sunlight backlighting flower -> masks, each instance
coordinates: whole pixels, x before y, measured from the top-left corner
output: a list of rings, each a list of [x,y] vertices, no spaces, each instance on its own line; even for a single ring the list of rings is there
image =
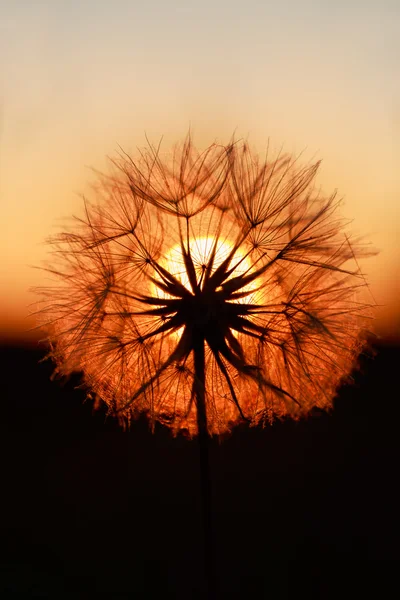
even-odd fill
[[[318,163],[299,168],[297,160],[287,156],[259,159],[244,142],[233,141],[227,145],[212,144],[204,153],[196,152],[189,134],[181,147],[176,149],[170,159],[162,159],[159,146],[142,150],[137,161],[122,152],[114,162],[112,174],[101,176],[96,190],[98,203],[85,201],[84,217],[75,219],[69,231],[52,238],[53,258],[48,269],[55,282],[42,289],[41,323],[47,328],[51,351],[59,375],[82,371],[86,387],[126,424],[144,412],[153,424],[157,421],[193,437],[201,430],[211,434],[223,434],[242,421],[256,426],[287,415],[297,419],[315,407],[330,408],[338,384],[349,374],[361,349],[366,307],[359,300],[359,291],[365,284],[356,262],[363,249],[351,240],[339,215],[337,196],[323,197],[314,186]]]

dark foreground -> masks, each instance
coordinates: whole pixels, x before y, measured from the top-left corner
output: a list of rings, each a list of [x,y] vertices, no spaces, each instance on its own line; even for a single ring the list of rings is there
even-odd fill
[[[63,386],[49,379],[53,367],[48,363],[37,364],[43,353],[35,349],[8,346],[1,349],[2,388],[1,409],[0,598],[196,598],[200,598],[202,540],[197,443],[171,437],[162,427],[152,436],[145,421],[137,422],[130,433],[124,433],[100,412],[94,414],[82,391],[74,389],[78,379]],[[378,588],[381,597],[389,597],[381,588],[391,571],[396,574],[400,557],[399,523],[400,395],[399,390],[400,346],[379,344],[375,359],[364,358],[362,372],[355,375],[355,386],[342,388],[331,414],[319,414],[299,423],[281,423],[265,430],[238,430],[221,445],[213,443],[211,448],[216,566],[219,582],[218,598],[297,598],[311,595],[318,598],[360,598],[369,589],[371,573],[379,571]]]

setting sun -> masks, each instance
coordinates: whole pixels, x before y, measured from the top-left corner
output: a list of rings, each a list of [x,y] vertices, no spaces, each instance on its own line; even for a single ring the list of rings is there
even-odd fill
[[[198,280],[201,282],[216,241],[214,237],[199,236],[190,240],[189,249],[197,275]],[[175,244],[166,254],[161,263],[163,267],[168,268],[169,272],[174,275],[190,292],[191,288],[182,253],[182,249],[180,244]],[[238,247],[230,263],[230,267],[232,271],[231,277],[247,274],[252,270],[253,266],[249,256],[249,252],[246,254],[243,248]],[[234,247],[234,243],[226,239],[217,241],[214,263],[214,271],[228,257]],[[250,295],[254,289],[254,285],[249,284],[246,289],[248,289]],[[163,291],[159,289],[160,297],[165,297]],[[154,284],[154,290],[158,288]]]

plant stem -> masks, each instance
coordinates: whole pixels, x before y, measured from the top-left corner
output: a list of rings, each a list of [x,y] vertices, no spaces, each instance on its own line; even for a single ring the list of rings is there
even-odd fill
[[[209,456],[209,437],[207,425],[207,417],[205,397],[205,353],[204,338],[199,332],[195,338],[194,349],[195,391],[197,411],[197,417],[199,448],[200,452],[200,470],[202,513],[204,533],[204,561],[207,595],[208,599],[214,599],[217,597],[216,592],[216,581],[214,557],[214,540],[212,524],[212,510],[211,487]]]

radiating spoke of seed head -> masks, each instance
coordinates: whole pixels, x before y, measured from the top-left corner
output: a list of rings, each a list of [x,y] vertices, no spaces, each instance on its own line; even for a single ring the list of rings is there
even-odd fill
[[[240,422],[256,425],[287,416],[298,418],[314,407],[330,408],[338,384],[350,373],[362,345],[370,309],[363,295],[365,284],[358,260],[372,253],[358,241],[352,243],[335,194],[325,198],[313,187],[319,163],[300,167],[299,160],[280,154],[271,160],[269,149],[263,159],[254,154],[245,142],[233,141],[226,146],[215,144],[198,153],[189,134],[180,149],[176,148],[169,159],[162,157],[161,146],[150,145],[134,159],[121,150],[109,175],[101,175],[95,191],[101,199],[97,202],[85,201],[83,215],[74,221],[69,231],[52,238],[53,256],[47,268],[55,283],[40,289],[43,305],[38,317],[47,330],[52,356],[61,375],[80,370],[91,393],[97,395],[125,425],[142,413],[147,413],[153,426],[156,420],[193,437],[204,425],[210,434],[223,434]]]

